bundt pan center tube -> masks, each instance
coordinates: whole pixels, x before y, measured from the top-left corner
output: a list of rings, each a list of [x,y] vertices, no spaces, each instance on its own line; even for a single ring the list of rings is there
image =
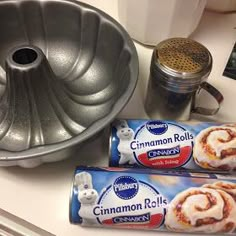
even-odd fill
[[[43,1],[39,0],[2,0],[0,4],[0,28],[4,33],[0,40],[0,166],[7,166],[17,165],[25,167],[35,167],[44,162],[58,161],[71,156],[78,145],[94,137],[110,123],[124,107],[132,95],[136,85],[138,76],[138,63],[137,52],[131,39],[122,27],[113,19],[101,11],[90,6],[76,1],[50,0]]]

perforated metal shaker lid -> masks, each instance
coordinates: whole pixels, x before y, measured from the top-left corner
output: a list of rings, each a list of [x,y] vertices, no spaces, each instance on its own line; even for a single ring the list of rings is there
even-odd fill
[[[158,66],[160,70],[171,76],[176,77],[183,79],[188,79],[193,78],[200,79],[211,71],[212,65],[212,57],[208,49],[201,44],[193,40],[185,38],[173,38],[166,40],[157,45],[156,49],[156,66]]]

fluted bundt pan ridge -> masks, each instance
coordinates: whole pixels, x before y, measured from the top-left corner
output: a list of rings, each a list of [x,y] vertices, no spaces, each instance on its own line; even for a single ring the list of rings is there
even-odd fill
[[[124,107],[134,91],[138,75],[138,63],[137,54],[133,42],[123,28],[114,20],[103,12],[88,5],[72,0],[1,0],[0,5],[0,29],[2,33],[0,39],[0,166],[20,165],[26,167],[33,167],[45,162],[50,162],[63,159],[71,155],[75,146],[88,140],[108,125]]]

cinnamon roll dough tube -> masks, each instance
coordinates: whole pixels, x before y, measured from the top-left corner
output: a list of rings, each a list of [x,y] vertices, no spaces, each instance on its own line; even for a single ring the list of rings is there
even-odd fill
[[[84,226],[128,228],[178,232],[224,234],[230,234],[235,235],[236,231],[236,177],[231,176],[211,174],[163,171],[140,169],[80,167],[76,169],[75,174],[70,204],[70,221],[74,224],[80,224]]]
[[[110,143],[110,166],[117,167],[143,167],[161,169],[167,169],[180,168],[198,170],[236,171],[236,124],[230,124],[202,122],[188,122],[184,123],[172,121],[148,120],[116,120],[112,125]]]

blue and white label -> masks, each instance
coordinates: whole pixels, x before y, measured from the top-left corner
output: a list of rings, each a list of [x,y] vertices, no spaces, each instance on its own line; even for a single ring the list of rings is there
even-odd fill
[[[97,204],[93,209],[93,213],[97,220],[100,224],[109,226],[113,224],[120,225],[130,226],[134,224],[137,225],[145,226],[148,228],[159,227],[163,222],[167,206],[168,206],[168,200],[152,186],[131,176],[120,176],[115,179],[112,185],[108,186],[104,192],[100,196]]]
[[[148,158],[150,159],[160,157],[164,157],[168,156],[175,157],[175,156],[180,154],[181,148],[180,150],[180,145],[177,146],[172,148],[155,149],[147,152]]]
[[[127,215],[123,216],[115,217],[112,219],[114,224],[130,223],[134,222],[135,223],[149,223],[151,219],[151,217],[150,213],[144,213],[146,214],[131,216]]]
[[[236,184],[236,179],[232,176],[197,173],[168,171],[154,171],[149,169],[133,168],[126,169],[116,168],[108,168],[78,167],[75,173],[72,196],[70,203],[70,221],[75,224],[80,224],[86,226],[123,228],[144,229],[180,232],[184,233],[191,232],[196,232],[209,233],[209,230],[215,230],[211,233],[218,233],[222,236],[222,229],[228,229],[228,233],[233,233],[236,229],[235,220],[236,208],[233,194]],[[227,215],[225,215],[226,209],[227,205]],[[228,227],[228,225],[232,226],[235,228]]]
[[[139,184],[138,186],[138,181],[132,177],[128,176],[122,176],[118,178],[117,178],[114,183],[113,186],[114,191],[117,196],[122,199],[126,200],[131,199],[134,197],[135,197],[138,192]]]
[[[184,125],[169,121],[149,120],[117,120],[114,124],[112,131],[112,144],[113,144],[111,152],[111,159],[110,166],[128,166],[137,165],[146,167],[163,169],[172,168],[177,168],[185,166],[190,166],[194,165],[192,157],[194,134]]]
[[[155,135],[160,135],[165,133],[168,129],[168,124],[161,121],[149,121],[148,123],[147,121],[146,127],[149,132]]]

